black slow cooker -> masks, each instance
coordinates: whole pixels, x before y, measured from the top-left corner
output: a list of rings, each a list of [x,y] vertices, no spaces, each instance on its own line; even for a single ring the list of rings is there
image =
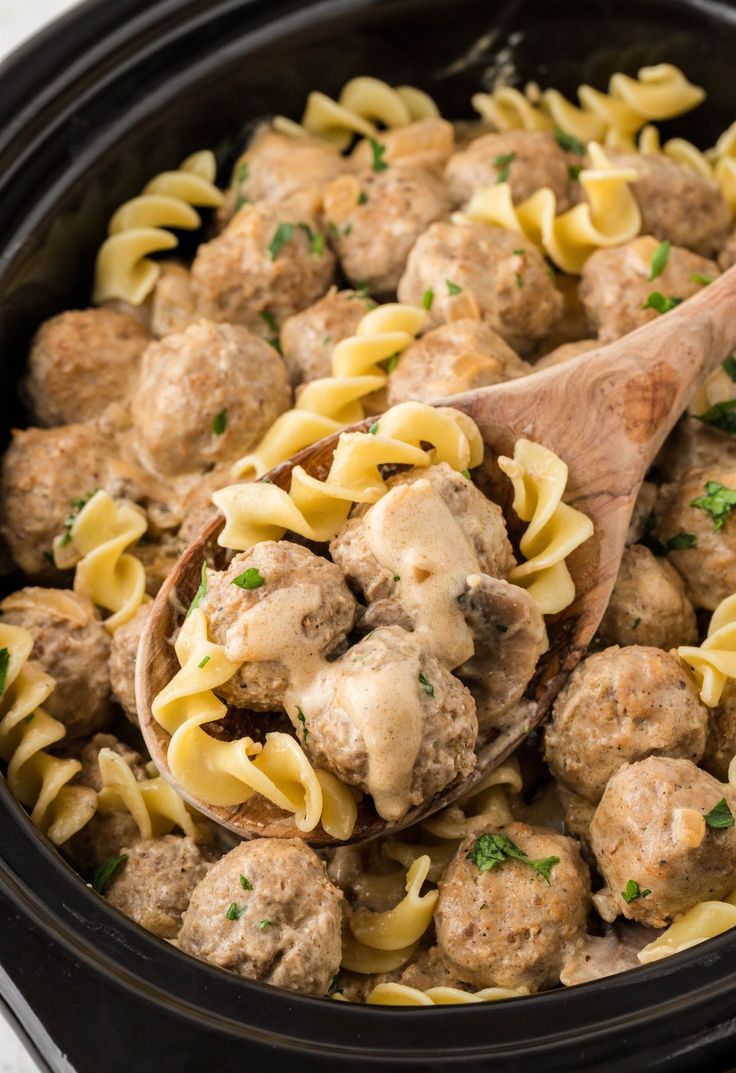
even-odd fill
[[[582,80],[604,87],[611,72],[663,61],[675,62],[708,91],[708,104],[665,128],[708,146],[735,116],[736,4],[706,0],[324,0],[88,0],[12,56],[0,70],[0,332],[2,428],[23,420],[14,389],[31,334],[40,321],[60,310],[88,304],[94,255],[111,212],[154,174],[199,148],[214,145],[224,166],[254,118],[278,111],[298,118],[311,88],[333,93],[359,72],[419,85],[434,95],[446,116],[470,115],[470,95],[506,71],[520,84],[531,78],[570,94]],[[167,1073],[312,1073],[343,1070],[563,1073],[582,1071],[724,1071],[736,1065],[736,934],[727,934],[680,956],[603,981],[496,1005],[414,1009],[363,1007],[306,998],[249,982],[191,959],[128,921],[83,883],[35,830],[0,779],[0,987],[6,1012],[41,1065],[58,1073]]]

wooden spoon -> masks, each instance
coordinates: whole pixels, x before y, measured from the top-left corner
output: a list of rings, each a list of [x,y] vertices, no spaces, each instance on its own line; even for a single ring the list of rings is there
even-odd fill
[[[590,643],[607,605],[618,571],[637,492],[660,446],[686,406],[697,379],[707,374],[736,348],[736,266],[685,303],[612,344],[528,377],[454,396],[450,404],[470,415],[479,426],[489,456],[512,455],[517,439],[525,437],[549,447],[569,465],[569,480],[565,500],[593,519],[594,535],[567,560],[576,586],[575,602],[548,622],[550,649],[541,659],[512,729],[477,744],[478,764],[471,777],[456,781],[434,798],[393,824],[380,819],[367,800],[361,803],[352,842],[403,828],[442,808],[473,787],[517,747],[540,720]],[[155,765],[197,809],[241,836],[303,837],[289,816],[258,795],[237,807],[215,807],[192,797],[173,781],[166,759],[169,736],[151,717],[151,702],[179,669],[172,642],[199,584],[202,561],[221,570],[229,554],[216,543],[224,523],[220,515],[211,522],[178,561],[159,592],[141,640],[137,661],[136,692],[141,727]],[[326,476],[338,437],[333,434],[268,473],[271,482],[288,489],[293,467],[298,464],[320,479]],[[333,840],[318,828],[307,837],[313,845],[329,845]]]

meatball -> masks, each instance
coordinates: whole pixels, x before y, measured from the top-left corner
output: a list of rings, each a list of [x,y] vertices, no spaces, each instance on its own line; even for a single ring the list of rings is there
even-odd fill
[[[561,313],[562,300],[549,274],[543,257],[532,243],[516,233],[477,222],[459,224],[442,221],[431,225],[414,244],[398,288],[399,301],[419,306],[432,297],[428,318],[432,327],[453,319],[453,308],[461,302],[472,306],[503,339],[518,352],[525,353],[532,347],[534,341],[546,335]]]
[[[135,692],[135,664],[139,641],[151,610],[151,604],[142,604],[131,619],[122,625],[113,633],[110,644],[109,676],[113,694],[128,718],[134,725],[138,725],[138,719]]]
[[[686,299],[699,291],[703,284],[692,277],[702,275],[710,279],[719,275],[718,265],[682,247],[671,247],[664,270],[651,281],[652,257],[660,244],[649,235],[643,235],[621,246],[600,249],[593,253],[583,268],[580,295],[592,325],[597,329],[601,343],[611,342],[661,315],[657,309],[648,306],[649,296],[657,291],[667,298]]]
[[[720,602],[736,590],[736,521],[727,502],[736,491],[736,469],[715,467],[703,470],[689,469],[679,484],[662,486],[656,507],[656,535],[667,543],[682,534],[688,534],[688,545],[680,548],[670,546],[668,557],[684,581],[687,594],[695,608],[714,610]],[[703,508],[710,505],[715,514]],[[702,502],[699,508],[692,504],[697,501]]]
[[[651,755],[682,757],[697,763],[704,752],[707,712],[699,698],[697,686],[676,656],[651,647],[631,646],[623,648],[614,647],[588,657],[576,669],[555,702],[545,737],[545,757],[555,777],[571,790],[592,802],[599,801],[608,781],[623,763],[636,761]]]
[[[339,569],[332,563],[301,546],[285,541],[275,542],[265,541],[234,557],[226,572],[208,573],[207,590],[199,605],[207,616],[212,640],[225,646],[228,658],[245,660],[234,676],[216,691],[227,701],[240,708],[273,711],[281,708],[289,681],[289,663],[293,663],[296,649],[304,658],[333,656],[341,651],[353,626],[356,606]],[[237,583],[250,571],[248,584],[256,586],[247,588]],[[253,645],[258,646],[258,659],[253,655]]]
[[[609,782],[591,823],[591,842],[597,863],[620,913],[648,926],[661,927],[702,900],[720,900],[732,890],[736,877],[736,828],[710,828],[703,818],[725,797],[731,809],[736,809],[736,795],[730,786],[724,785],[686,759],[652,756],[636,763],[623,765]],[[627,901],[623,894],[631,880],[637,883],[642,895]]]
[[[483,322],[461,319],[433,329],[407,347],[402,353],[396,367],[389,376],[388,389],[388,404],[393,405],[410,399],[424,401],[442,398],[478,387],[492,385],[527,374],[532,370],[498,334]]]
[[[245,327],[200,320],[183,331],[151,344],[144,354],[140,378],[133,400],[133,413],[142,454],[154,469],[166,476],[206,469],[211,464],[234,459],[255,445],[277,416],[288,408],[291,400],[285,366],[275,350]]]
[[[610,157],[613,162],[624,167],[632,167],[637,173],[637,178],[630,188],[640,208],[642,219],[641,231],[709,257],[714,255],[721,246],[732,223],[731,212],[719,186],[714,180],[701,175],[663,155],[611,153]]]
[[[325,995],[341,963],[342,894],[328,880],[323,862],[305,843],[296,839],[263,839],[242,843],[218,861],[193,890],[178,938],[179,949],[243,976],[306,994]]]
[[[711,710],[706,743],[702,766],[717,778],[727,782],[730,763],[736,755],[736,684],[731,680],[727,680],[719,704]]]
[[[335,259],[314,219],[306,215],[298,216],[282,204],[263,201],[242,207],[220,235],[199,247],[191,271],[191,282],[197,308],[201,315],[213,320],[245,325],[257,333],[264,333],[264,314],[275,318],[277,323],[312,304],[325,293],[333,280]]]
[[[34,419],[39,425],[52,426],[87,421],[97,416],[108,404],[125,398],[134,386],[142,354],[149,339],[147,332],[134,318],[106,309],[91,309],[65,312],[46,321],[35,335],[31,349],[24,389]]]
[[[284,360],[294,385],[332,375],[331,359],[335,346],[344,339],[353,335],[360,321],[374,303],[362,293],[350,290],[339,291],[334,286],[314,305],[288,318],[281,327],[280,340]]]
[[[595,339],[582,339],[562,344],[546,354],[533,364],[533,371],[537,371],[560,364],[578,357],[598,348],[601,344]]]
[[[434,222],[448,215],[451,205],[442,180],[432,172],[406,163],[379,171],[367,171],[357,175],[344,175],[324,189],[324,212],[342,268],[352,284],[365,283],[371,292],[386,296],[394,292],[404,271],[409,253],[417,238]]]
[[[32,656],[55,681],[55,687],[44,703],[44,709],[65,725],[67,738],[77,738],[91,734],[105,726],[112,716],[111,693],[109,670],[110,638],[100,617],[89,600],[71,591],[25,587],[0,603],[1,619],[4,623],[27,629],[33,638]]]
[[[658,488],[653,482],[645,481],[641,484],[637,497],[628,530],[626,544],[630,545],[642,541],[650,533],[652,526],[652,519],[658,493]]]
[[[736,230],[733,230],[722,247],[718,256],[718,262],[722,271],[725,271],[736,263]]]
[[[587,848],[590,838],[590,826],[597,805],[570,791],[562,784],[555,783],[564,818],[564,829],[566,833],[578,839]]]
[[[215,858],[211,851],[198,845],[189,837],[167,835],[162,837],[139,841],[133,847],[123,847],[122,852],[126,859],[115,875],[106,893],[109,902],[145,929],[162,938],[175,939],[181,926],[182,916],[188,905],[193,890],[207,873]]]
[[[425,803],[459,776],[469,775],[476,763],[474,748],[477,735],[475,704],[469,691],[433,657],[427,655],[419,641],[396,625],[374,630],[323,671],[303,695],[304,745],[314,764],[334,773],[341,781],[361,788],[372,796],[378,814],[388,820],[399,820],[411,807]]]
[[[464,839],[439,885],[439,897],[434,914],[438,945],[446,962],[462,980],[477,987],[498,986],[536,991],[558,984],[562,966],[570,949],[583,939],[591,899],[589,875],[575,842],[546,828],[513,823],[500,832],[490,831]],[[531,860],[547,860],[549,883],[530,863],[511,857],[497,862],[484,856],[499,839],[508,840]]]
[[[150,299],[150,323],[152,335],[161,338],[175,332],[181,332],[191,323],[198,319],[189,271],[185,266],[178,263],[163,261],[161,265],[161,272]]]
[[[466,203],[476,191],[506,181],[510,184],[512,197],[515,204],[521,203],[542,187],[552,189],[557,199],[557,211],[562,212],[569,208],[571,187],[568,158],[551,133],[539,131],[510,130],[483,134],[450,158],[445,171],[445,178],[453,201],[458,206]]]
[[[438,117],[430,117],[390,130],[382,131],[378,140],[383,149],[381,158],[385,164],[408,164],[435,170],[443,168],[452,153],[454,144],[454,133],[452,124]],[[366,170],[373,165],[374,151],[371,139],[363,138],[357,144],[350,157],[352,165],[361,170]]]
[[[515,563],[501,508],[485,497],[475,485],[445,463],[423,469],[414,469],[391,478],[387,483],[390,488],[420,480],[427,480],[450,510],[477,556],[481,573],[503,578]],[[365,625],[393,623],[408,624],[400,600],[400,582],[392,572],[380,565],[369,545],[365,516],[370,508],[358,507],[330,544],[330,554],[351,584],[357,588],[369,605]]]
[[[648,548],[639,543],[625,548],[616,584],[598,632],[599,637],[607,645],[643,645],[667,650],[680,645],[697,643],[697,627],[693,608],[685,593],[685,586],[677,571],[664,559],[655,557]]]

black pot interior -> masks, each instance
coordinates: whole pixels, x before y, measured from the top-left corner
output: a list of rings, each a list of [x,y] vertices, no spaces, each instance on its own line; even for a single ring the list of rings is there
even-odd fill
[[[708,101],[695,112],[664,125],[664,133],[688,136],[702,147],[710,145],[735,116],[732,70],[736,44],[736,12],[732,4],[677,0],[566,0],[565,5],[539,0],[336,0],[320,3],[217,0],[89,1],[0,71],[0,348],[3,362],[2,431],[24,421],[15,387],[31,335],[41,321],[58,310],[88,305],[94,256],[112,211],[151,177],[198,148],[216,147],[224,183],[230,162],[252,120],[278,111],[298,119],[310,89],[333,93],[359,72],[420,86],[435,96],[445,116],[471,117],[470,97],[503,70],[517,85],[533,79],[571,95],[582,80],[604,89],[610,73],[665,61],[681,65],[690,79],[708,89]],[[733,983],[734,940],[726,935],[687,955],[607,981],[495,1007],[404,1011],[330,1005],[250,984],[185,958],[125,920],[87,889],[40,839],[3,787],[0,817],[0,908],[6,911],[0,959],[23,965],[13,1002],[32,1001],[78,1069],[161,1069],[198,1070],[216,1061],[224,1070],[363,1069],[400,1070],[506,1070],[727,1069],[733,1037],[725,1019]],[[54,965],[68,974],[70,993],[54,991]]]

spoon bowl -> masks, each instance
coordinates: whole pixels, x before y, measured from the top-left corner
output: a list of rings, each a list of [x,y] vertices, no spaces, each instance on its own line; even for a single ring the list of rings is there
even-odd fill
[[[507,383],[467,392],[436,403],[461,409],[478,424],[485,446],[484,474],[496,485],[495,462],[499,455],[512,455],[517,439],[526,438],[548,447],[568,465],[569,476],[564,500],[593,520],[594,534],[566,560],[575,584],[575,600],[560,613],[547,619],[549,649],[540,659],[534,676],[507,729],[477,740],[477,765],[469,777],[457,779],[436,796],[392,823],[379,817],[366,798],[359,803],[357,821],[350,841],[361,841],[400,830],[441,809],[472,789],[508,756],[540,722],[595,634],[614,587],[638,490],[661,445],[687,405],[695,384],[736,349],[736,266],[691,299],[621,339],[564,363]],[[139,646],[136,673],[136,696],[141,728],[152,758],[161,773],[198,810],[242,837],[300,837],[317,846],[336,842],[319,826],[307,836],[296,828],[293,818],[258,794],[239,806],[215,807],[188,794],[173,778],[167,763],[168,733],[152,718],[151,702],[180,669],[172,643],[199,585],[203,560],[212,568],[224,569],[232,554],[216,543],[225,522],[221,515],[213,519],[177,562],[157,595]],[[326,477],[339,436],[335,434],[309,447],[271,471],[265,479],[288,490],[292,471],[298,464],[317,479]],[[348,430],[365,431],[374,417]]]

